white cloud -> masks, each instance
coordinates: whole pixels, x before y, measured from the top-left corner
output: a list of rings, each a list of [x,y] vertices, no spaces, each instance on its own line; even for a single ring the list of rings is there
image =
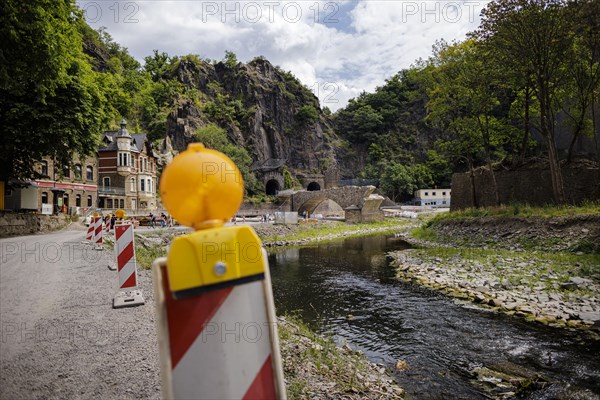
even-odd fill
[[[305,85],[314,89],[324,105],[334,110],[345,106],[348,100],[363,91],[371,91],[401,69],[408,67],[418,58],[427,58],[436,39],[461,40],[479,24],[478,14],[488,1],[414,1],[402,0],[380,1],[288,1],[266,0],[262,1],[141,1],[124,2],[79,1],[79,5],[86,11],[88,20],[95,29],[104,26],[117,42],[128,49],[135,58],[141,61],[155,49],[174,55],[197,54],[205,58],[222,59],[226,49],[235,52],[240,60],[247,61],[261,54],[273,63],[293,72]]]

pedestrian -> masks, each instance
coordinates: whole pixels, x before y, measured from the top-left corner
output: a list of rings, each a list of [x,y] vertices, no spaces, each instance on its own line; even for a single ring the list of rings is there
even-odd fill
[[[161,224],[163,228],[167,226],[167,217],[164,212],[162,213],[161,214]]]
[[[114,229],[115,224],[117,217],[116,219],[116,215],[113,215],[110,220],[111,231],[113,229]]]
[[[156,216],[151,213],[149,214],[150,220],[150,225],[153,227],[151,228],[155,228]]]

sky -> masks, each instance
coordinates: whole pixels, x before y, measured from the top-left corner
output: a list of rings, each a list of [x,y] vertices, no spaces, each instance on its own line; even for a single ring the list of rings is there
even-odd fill
[[[94,1],[78,0],[87,21],[94,28],[106,27],[107,32],[134,57],[143,64],[143,58],[156,50],[173,55],[196,54],[203,58],[222,60],[226,50],[234,52],[240,61],[247,62],[258,56],[264,56],[275,65],[294,74],[319,97],[322,107],[327,106],[333,111],[345,106],[349,100],[364,91],[371,92],[403,68],[408,68],[420,58],[427,59],[436,40],[443,39],[449,42],[462,40],[479,25],[479,14],[490,0],[420,1],[398,0],[368,1],[332,1],[310,0],[288,1],[268,0],[248,1],[154,0],[134,1],[98,0]]]

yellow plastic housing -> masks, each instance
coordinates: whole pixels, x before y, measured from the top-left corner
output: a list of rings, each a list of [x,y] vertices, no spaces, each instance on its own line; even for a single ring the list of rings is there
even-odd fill
[[[224,221],[228,220],[237,212],[243,199],[244,185],[241,173],[232,160],[220,152],[205,148],[201,143],[191,143],[187,149],[174,158],[173,162],[166,167],[161,177],[160,186],[160,193],[163,204],[174,218],[182,224],[197,229],[202,229],[222,225]]]
[[[233,226],[202,230],[188,235],[178,237],[174,239],[167,257],[167,270],[171,291],[177,292],[224,283],[265,273],[265,263],[260,240],[254,230],[248,226]]]

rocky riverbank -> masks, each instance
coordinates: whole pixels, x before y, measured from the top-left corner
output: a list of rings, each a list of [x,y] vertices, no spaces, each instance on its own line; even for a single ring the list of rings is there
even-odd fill
[[[425,286],[441,291],[458,298],[474,302],[497,311],[550,325],[586,330],[593,337],[600,340],[600,285],[597,274],[600,273],[600,259],[593,255],[551,254],[495,250],[436,247],[409,250],[391,253],[392,261],[397,268],[398,279],[413,281]]]
[[[311,332],[307,327],[288,317],[278,317],[278,323],[281,352],[288,396],[291,400],[297,399],[404,399],[404,390],[397,385],[384,366],[370,363],[361,352],[356,352],[346,345],[342,347],[337,346],[330,340],[322,337]]]

